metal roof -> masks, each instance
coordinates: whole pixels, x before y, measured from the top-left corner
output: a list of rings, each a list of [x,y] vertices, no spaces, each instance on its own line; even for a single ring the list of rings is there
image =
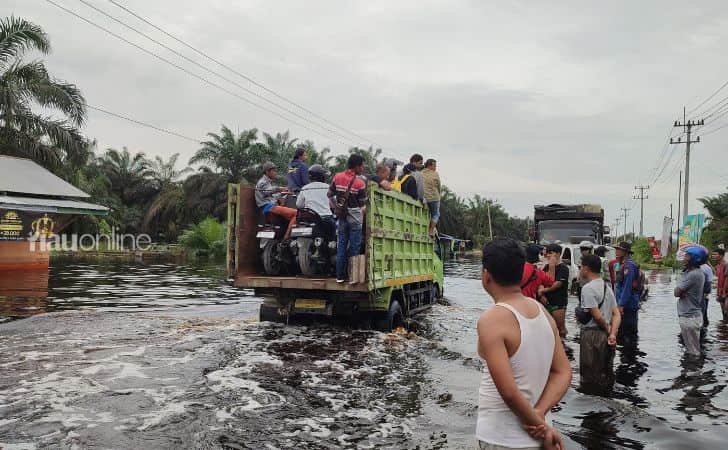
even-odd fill
[[[0,195],[0,208],[61,214],[77,214],[106,215],[110,208],[94,204],[75,200],[53,199],[42,198],[22,197]]]
[[[90,196],[31,160],[26,159],[0,155],[0,192],[8,192],[35,195],[88,198]]]

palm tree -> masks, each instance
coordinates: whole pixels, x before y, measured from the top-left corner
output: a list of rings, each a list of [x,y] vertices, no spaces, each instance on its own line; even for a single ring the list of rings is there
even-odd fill
[[[700,198],[699,200],[703,205],[710,215],[710,220],[703,232],[701,238],[701,243],[712,249],[716,245],[721,243],[728,244],[728,191],[715,196]]]
[[[149,162],[143,152],[139,152],[133,155],[129,152],[127,148],[123,147],[122,152],[112,148],[107,149],[99,162],[101,170],[108,179],[111,185],[112,192],[116,193],[124,204],[128,205],[144,199],[149,193],[151,187],[149,181],[151,174],[149,167]]]
[[[221,221],[226,220],[227,202],[227,191],[228,179],[223,175],[214,172],[207,167],[203,167],[196,173],[184,180],[183,184],[185,200],[185,208],[187,223],[193,222],[197,222],[209,216],[214,217]]]
[[[292,160],[296,147],[297,138],[291,139],[290,134],[288,130],[282,133],[278,133],[274,136],[264,132],[263,135],[267,158],[277,166],[282,173],[283,168],[287,167],[289,163]]]
[[[50,51],[49,38],[40,26],[28,21],[13,16],[0,19],[0,145],[0,153],[31,158],[48,166],[58,166],[63,156],[74,159],[76,154],[83,151],[85,140],[78,130],[83,124],[86,116],[86,103],[80,91],[75,85],[51,77],[42,61],[23,61],[25,53],[33,49],[47,55]],[[31,111],[33,105],[59,112],[64,117],[60,119]]]
[[[158,191],[162,192],[169,186],[179,180],[184,175],[192,171],[192,168],[186,167],[180,170],[176,170],[176,164],[179,157],[179,153],[175,153],[165,162],[160,156],[156,156],[153,160],[149,161],[149,172],[155,187]]]
[[[223,125],[220,134],[208,133],[211,140],[202,142],[202,146],[189,161],[190,165],[201,163],[211,165],[231,183],[238,183],[244,180],[248,182],[254,182],[259,173],[259,167],[267,156],[263,145],[257,142],[257,129],[244,130],[236,137],[228,127]],[[204,168],[213,169],[207,166],[202,167]]]

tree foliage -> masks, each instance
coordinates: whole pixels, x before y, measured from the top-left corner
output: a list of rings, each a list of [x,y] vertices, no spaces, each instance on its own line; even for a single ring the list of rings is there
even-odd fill
[[[48,167],[58,167],[64,158],[71,160],[81,159],[86,145],[86,140],[78,130],[84,123],[86,115],[86,102],[79,89],[74,85],[52,77],[41,60],[26,61],[25,56],[32,50],[47,55],[51,50],[49,38],[40,26],[23,19],[12,16],[0,19],[0,154],[31,158]],[[33,107],[39,107],[55,113],[58,117],[33,111]]]
[[[728,191],[715,196],[700,198],[699,200],[703,205],[710,215],[710,219],[702,234],[701,241],[704,245],[711,249],[718,244],[728,244]]]

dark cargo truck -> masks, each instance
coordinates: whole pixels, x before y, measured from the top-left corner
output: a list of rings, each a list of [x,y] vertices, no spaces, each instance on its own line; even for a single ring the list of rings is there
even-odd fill
[[[582,241],[590,241],[598,245],[608,244],[612,241],[608,236],[610,229],[604,226],[604,211],[599,205],[589,204],[567,205],[552,204],[548,205],[535,205],[534,210],[534,242],[541,244],[546,244],[555,242],[576,244]]]
[[[259,224],[263,224],[263,218],[254,201],[254,188],[231,183],[228,189],[228,221],[229,231],[227,265],[228,273],[236,287],[252,289],[265,300],[260,309],[260,320],[287,321],[289,317],[300,315],[344,316],[370,318],[376,328],[390,330],[411,316],[429,308],[443,294],[443,265],[435,250],[435,242],[428,235],[430,214],[422,204],[399,192],[381,190],[375,183],[369,183],[364,230],[364,256],[357,260],[358,283],[337,283],[334,277],[322,276],[311,277],[294,274],[279,276],[265,275],[261,260],[261,250],[256,236]]]

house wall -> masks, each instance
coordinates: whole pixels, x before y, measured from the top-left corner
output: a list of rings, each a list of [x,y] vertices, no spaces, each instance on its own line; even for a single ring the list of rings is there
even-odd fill
[[[0,271],[24,270],[35,269],[48,269],[49,263],[49,251],[41,251],[37,246],[35,251],[31,251],[30,242],[25,240],[20,240],[16,241],[0,241]],[[33,244],[38,246],[38,242]]]

